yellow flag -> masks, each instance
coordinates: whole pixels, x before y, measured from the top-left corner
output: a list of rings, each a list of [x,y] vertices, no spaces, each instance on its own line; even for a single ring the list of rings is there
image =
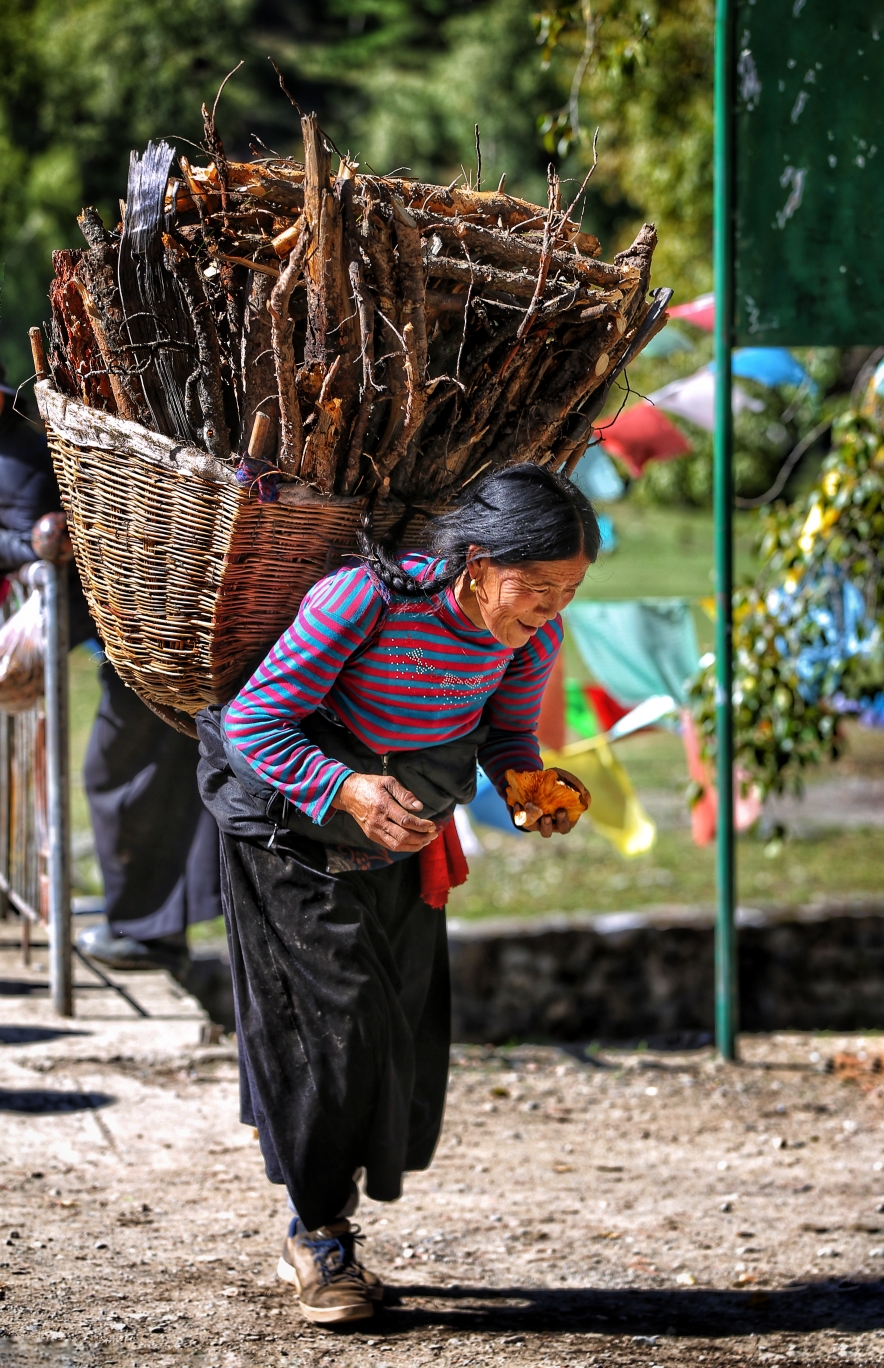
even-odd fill
[[[588,787],[592,800],[588,815],[601,835],[608,839],[625,857],[646,853],[656,840],[656,826],[643,809],[624,767],[615,757],[611,745],[596,736],[591,747],[576,753],[544,751],[542,757],[544,765],[549,768],[561,767],[576,775]]]

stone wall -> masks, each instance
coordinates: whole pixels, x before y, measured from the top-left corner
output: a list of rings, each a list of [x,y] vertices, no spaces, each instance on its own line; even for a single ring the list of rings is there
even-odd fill
[[[713,1032],[714,913],[709,908],[664,908],[597,916],[551,917],[527,923],[517,921],[451,922],[449,936],[452,963],[453,1037],[457,1041],[500,1043],[513,1039],[599,1040],[680,1038]],[[856,902],[781,910],[741,909],[739,913],[740,1029],[751,1031],[884,1029],[884,904]]]

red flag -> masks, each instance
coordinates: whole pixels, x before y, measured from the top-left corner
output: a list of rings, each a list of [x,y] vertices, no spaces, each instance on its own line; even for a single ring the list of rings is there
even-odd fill
[[[608,426],[600,426],[598,432],[605,449],[620,458],[633,476],[638,477],[649,460],[666,460],[689,453],[693,449],[687,438],[661,411],[646,401],[641,401],[618,415]]]

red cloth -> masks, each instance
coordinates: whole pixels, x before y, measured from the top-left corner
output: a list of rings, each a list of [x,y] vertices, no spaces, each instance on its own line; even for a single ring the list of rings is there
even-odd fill
[[[692,450],[691,444],[680,430],[655,406],[646,401],[641,401],[620,413],[610,424],[600,426],[598,433],[606,450],[620,458],[633,476],[638,477],[649,460],[665,460],[686,454]]]
[[[714,328],[715,313],[714,296],[710,295],[702,295],[695,300],[669,308],[668,312],[671,318],[676,318],[692,324],[705,331],[712,332]]]
[[[421,887],[421,899],[433,908],[442,908],[446,905],[450,889],[466,882],[468,875],[468,865],[461,847],[455,823],[452,818],[432,842],[419,852],[419,863]]]
[[[631,709],[622,706],[608,694],[606,690],[600,686],[586,685],[585,692],[595,713],[600,731],[608,732],[615,723],[625,716]]]
[[[692,712],[684,708],[681,714],[683,739],[689,775],[701,791],[691,809],[692,836],[696,846],[704,847],[716,838],[718,809],[718,792],[708,764],[702,757],[699,738]],[[741,832],[749,829],[760,816],[761,800],[757,787],[751,786],[746,794],[742,792],[747,775],[737,767],[733,774],[734,794],[734,827]]]

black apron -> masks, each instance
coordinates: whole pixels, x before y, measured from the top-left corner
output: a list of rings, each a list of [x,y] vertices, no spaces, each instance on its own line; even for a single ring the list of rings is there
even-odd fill
[[[258,1129],[268,1179],[284,1185],[308,1230],[333,1221],[348,1199],[355,1170],[365,1168],[367,1195],[379,1201],[399,1198],[403,1171],[428,1167],[441,1129],[447,1085],[450,1038],[450,986],[445,912],[428,906],[420,897],[419,855],[410,855],[378,869],[329,869],[340,848],[379,849],[347,814],[336,812],[329,822],[318,827],[261,780],[234,749],[224,745],[219,707],[198,713],[201,794],[222,832],[222,888],[237,1017],[242,1120]],[[424,815],[440,818],[476,794],[476,749],[488,732],[484,725],[461,740],[418,751],[376,756],[335,719],[315,712],[300,726],[325,753],[361,773],[392,773],[425,803]]]

